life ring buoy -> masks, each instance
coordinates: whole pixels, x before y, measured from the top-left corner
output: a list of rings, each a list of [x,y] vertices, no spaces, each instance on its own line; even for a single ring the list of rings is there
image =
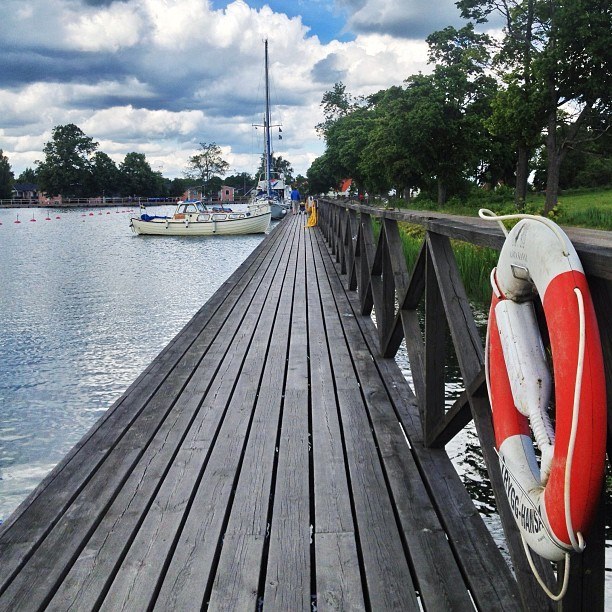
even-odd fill
[[[571,550],[581,551],[585,546],[581,536],[588,530],[598,503],[604,473],[606,445],[606,396],[603,360],[597,321],[584,272],[576,251],[565,233],[549,219],[523,218],[508,234],[491,277],[493,292],[487,335],[485,368],[496,441],[505,492],[524,542],[539,555],[552,561],[562,560]],[[541,301],[549,337],[553,371],[551,375],[534,305],[536,293]],[[547,413],[554,385],[554,429]],[[541,464],[536,461],[531,431],[541,451]]]

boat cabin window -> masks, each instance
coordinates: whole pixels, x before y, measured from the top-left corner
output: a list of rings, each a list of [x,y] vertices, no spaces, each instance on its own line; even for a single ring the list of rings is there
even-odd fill
[[[191,202],[180,204],[177,208],[176,213],[181,214],[189,214],[206,212],[206,207],[201,204],[203,203],[199,202]]]

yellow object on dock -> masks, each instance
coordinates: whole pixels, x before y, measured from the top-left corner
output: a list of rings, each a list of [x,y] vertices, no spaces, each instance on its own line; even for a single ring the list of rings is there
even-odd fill
[[[305,227],[313,227],[317,225],[317,214],[316,201],[309,198],[307,202],[306,209],[310,213]]]

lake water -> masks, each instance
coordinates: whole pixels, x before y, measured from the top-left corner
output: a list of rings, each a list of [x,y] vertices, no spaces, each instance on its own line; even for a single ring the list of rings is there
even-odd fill
[[[135,236],[129,228],[129,209],[42,209],[0,210],[0,420],[0,520],[4,520],[105,411],[114,402],[263,239],[262,235],[179,238]],[[170,208],[158,207],[150,209],[158,214],[172,212]]]
[[[263,235],[196,238],[135,236],[130,230],[128,208],[27,210],[0,210],[0,521],[5,519],[148,365],[263,239]],[[503,536],[475,432],[470,427],[446,447],[483,517],[503,551]],[[447,399],[450,405],[462,390],[456,366],[447,371]],[[612,602],[612,549],[607,546],[607,601]],[[397,361],[407,377],[411,377],[405,353],[399,352]],[[155,214],[170,214],[171,208],[154,207]]]

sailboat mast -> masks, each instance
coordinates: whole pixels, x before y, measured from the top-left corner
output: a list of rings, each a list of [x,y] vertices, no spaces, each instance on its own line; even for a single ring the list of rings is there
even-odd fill
[[[266,38],[265,43],[265,96],[266,100],[264,124],[265,142],[265,178],[266,182],[267,196],[271,198],[271,187],[270,183],[271,167],[271,152],[270,129],[270,111],[269,88],[268,55],[268,41]]]

